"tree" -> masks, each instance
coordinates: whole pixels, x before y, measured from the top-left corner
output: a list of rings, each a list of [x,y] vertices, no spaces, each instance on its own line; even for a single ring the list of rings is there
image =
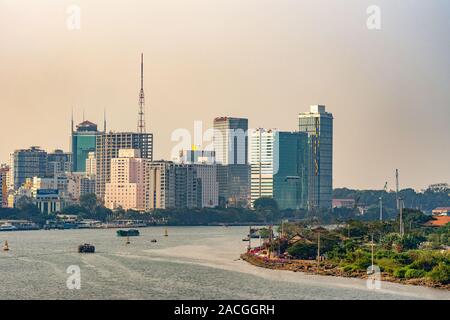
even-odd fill
[[[91,193],[89,194],[85,194],[80,197],[80,206],[86,209],[90,214],[94,214],[97,207],[99,205],[98,200],[95,194]]]

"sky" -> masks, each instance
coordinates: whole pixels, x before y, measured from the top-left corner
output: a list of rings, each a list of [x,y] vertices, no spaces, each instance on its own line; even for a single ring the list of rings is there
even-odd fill
[[[298,129],[298,113],[307,111],[310,105],[324,104],[334,117],[334,186],[367,189],[382,189],[386,180],[390,189],[394,189],[395,169],[400,169],[400,186],[421,189],[433,183],[450,182],[450,2],[446,0],[122,0],[115,1],[101,0],[0,0],[0,162],[7,162],[9,153],[15,149],[37,146],[50,150],[58,148],[70,151],[70,119],[73,108],[76,123],[84,118],[102,125],[104,108],[107,114],[108,129],[118,131],[136,131],[138,108],[140,53],[144,53],[147,128],[154,134],[155,159],[169,159],[176,142],[170,138],[175,130],[185,128],[193,133],[195,121],[202,121],[204,130],[212,126],[213,119],[218,116],[248,117],[250,127],[277,128],[290,131]],[[367,26],[369,5],[380,7],[380,30],[370,30]],[[73,5],[80,10],[79,29],[76,23]]]

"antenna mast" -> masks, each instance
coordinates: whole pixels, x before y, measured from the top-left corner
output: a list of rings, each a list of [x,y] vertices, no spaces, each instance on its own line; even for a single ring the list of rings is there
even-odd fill
[[[138,127],[138,133],[144,133],[146,132],[145,123],[145,101],[143,85],[143,53],[141,53],[141,85],[139,97],[139,111],[138,116],[139,114]]]

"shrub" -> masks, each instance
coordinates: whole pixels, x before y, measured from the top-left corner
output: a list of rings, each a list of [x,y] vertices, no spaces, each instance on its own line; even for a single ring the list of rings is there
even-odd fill
[[[401,267],[403,268],[399,268],[395,270],[394,271],[393,275],[398,278],[405,278],[405,274],[408,270],[410,268],[406,267]]]
[[[415,278],[421,278],[425,276],[426,274],[427,273],[423,270],[411,269],[407,269],[404,275],[404,277],[408,279]]]
[[[437,281],[444,284],[449,284],[450,282],[450,265],[447,264],[443,262],[440,262],[437,266],[436,265],[428,275],[432,280]]]
[[[376,264],[380,267],[381,271],[385,272],[392,273],[397,269],[399,269],[402,265],[395,261],[395,260],[388,258],[382,258],[376,260]]]

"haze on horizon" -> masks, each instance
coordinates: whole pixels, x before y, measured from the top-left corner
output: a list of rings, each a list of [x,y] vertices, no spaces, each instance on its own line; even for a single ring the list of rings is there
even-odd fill
[[[136,131],[138,105],[140,52],[145,54],[146,125],[154,134],[155,159],[169,159],[171,150],[178,142],[171,142],[171,133],[179,127],[193,131],[194,120],[202,120],[204,130],[211,126],[214,116],[248,117],[250,126],[297,130],[299,112],[307,111],[312,104],[325,104],[334,117],[334,187],[382,189],[386,180],[393,190],[395,167],[400,169],[400,186],[421,189],[432,183],[450,182],[450,40],[450,2],[443,0],[340,0],[148,0],[95,1],[83,0],[0,0],[0,163],[7,162],[9,153],[15,149],[37,145],[49,150],[60,148],[69,151],[70,122],[71,112],[75,108],[75,123],[81,122],[84,109],[85,118],[102,126],[103,111],[106,107],[109,130]],[[374,4],[381,8],[381,30],[368,30],[366,8]],[[69,30],[66,25],[69,5],[78,5],[81,10],[81,30]]]

